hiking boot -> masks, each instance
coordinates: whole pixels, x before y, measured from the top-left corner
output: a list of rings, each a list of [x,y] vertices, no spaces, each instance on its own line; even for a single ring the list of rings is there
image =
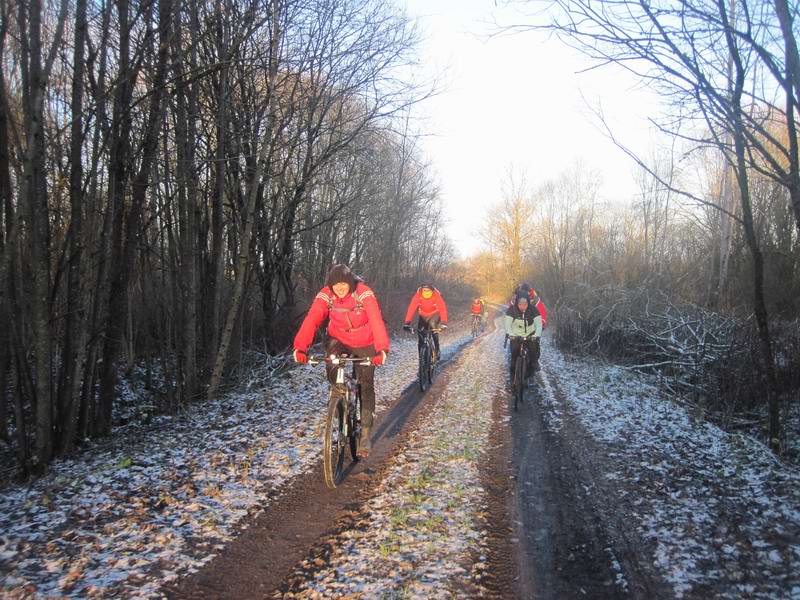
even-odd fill
[[[358,458],[365,458],[369,456],[371,450],[370,429],[369,427],[362,427],[360,435],[359,444],[357,454]]]

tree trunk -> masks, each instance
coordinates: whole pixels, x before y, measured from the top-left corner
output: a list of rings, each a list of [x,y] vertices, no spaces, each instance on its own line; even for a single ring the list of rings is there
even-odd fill
[[[27,146],[24,159],[24,177],[22,197],[27,205],[27,220],[29,236],[29,256],[31,260],[33,279],[33,295],[29,302],[31,306],[35,369],[36,403],[35,419],[37,467],[42,468],[49,462],[52,455],[52,438],[53,412],[51,386],[51,355],[49,319],[50,275],[48,207],[45,171],[45,148],[43,127],[44,113],[45,70],[42,64],[41,31],[42,5],[40,0],[32,0],[27,10],[23,4],[20,8],[20,22],[25,24],[29,16],[29,29],[22,28],[27,37],[29,62],[27,74],[23,73],[23,80],[25,115],[25,127]]]
[[[197,178],[195,174],[195,141],[197,137],[196,121],[195,116],[198,112],[196,83],[183,87],[189,96],[184,98],[188,103],[188,116],[185,129],[183,173],[179,173],[179,178],[185,182],[186,195],[182,218],[184,226],[181,230],[181,280],[183,311],[183,345],[184,367],[183,379],[185,383],[182,396],[191,400],[195,398],[198,390],[197,357],[197,255],[198,193]],[[196,72],[197,66],[198,23],[196,5],[191,5],[189,38],[191,42],[189,65],[192,73]]]
[[[122,325],[113,323],[110,317],[111,305],[115,300],[114,295],[121,293],[113,283],[118,279],[120,269],[124,202],[127,185],[128,165],[130,158],[131,101],[133,88],[136,84],[137,70],[131,69],[130,60],[130,29],[128,0],[116,0],[119,29],[118,55],[119,73],[114,89],[114,99],[111,129],[108,196],[101,239],[101,255],[93,314],[93,324],[101,330],[96,338],[104,340],[103,348],[95,347],[90,354],[89,368],[98,368],[97,376],[107,385],[111,385],[110,391],[102,389],[96,402],[92,403],[92,414],[88,418],[94,436],[104,436],[110,434],[114,381],[107,371],[116,367],[105,362],[105,355],[111,355],[111,329]],[[87,390],[89,394],[94,395],[94,386],[90,385]],[[102,352],[103,360],[97,364],[97,358]]]
[[[82,151],[83,129],[84,50],[87,27],[86,18],[86,0],[77,0],[71,109],[73,119],[72,124],[70,150],[70,187],[71,217],[68,246],[67,318],[65,328],[62,362],[62,375],[58,401],[61,433],[59,443],[60,451],[66,453],[71,451],[74,445],[77,430],[80,395],[86,344],[86,333],[82,287],[81,261],[83,250],[83,170]]]
[[[172,13],[172,0],[160,0],[159,5],[159,32],[157,61],[144,136],[141,165],[132,183],[130,206],[126,221],[125,241],[120,243],[118,252],[120,259],[116,264],[116,271],[112,277],[109,310],[100,386],[100,405],[102,409],[99,421],[103,434],[109,434],[111,425],[111,411],[115,395],[117,378],[116,364],[122,344],[123,328],[127,320],[129,307],[127,291],[141,234],[141,220],[144,202],[157,148],[165,93],[168,52],[173,22]]]
[[[228,52],[224,27],[222,0],[217,0],[216,5],[217,49],[221,66],[217,91],[216,136],[216,158],[214,172],[214,191],[211,197],[212,204],[211,217],[211,246],[210,265],[208,274],[209,288],[206,325],[207,336],[206,363],[207,372],[212,372],[219,347],[223,281],[224,277],[224,224],[223,207],[226,186],[225,182],[226,168],[225,158],[226,154],[226,134],[228,114],[227,109]]]
[[[769,446],[776,454],[781,448],[781,432],[780,405],[777,392],[777,384],[768,315],[764,295],[763,256],[760,249],[753,219],[748,170],[745,130],[741,104],[745,79],[745,72],[731,28],[727,25],[725,33],[730,53],[735,67],[731,100],[732,118],[732,133],[735,149],[737,176],[745,235],[753,262],[753,294],[754,310],[758,331],[762,363],[766,380],[766,391],[769,415]],[[721,16],[725,18],[724,7],[721,7]]]
[[[775,0],[775,6],[785,44],[786,81],[784,87],[784,91],[786,95],[786,118],[789,148],[789,177],[788,186],[797,232],[800,237],[800,152],[798,148],[798,139],[796,123],[798,104],[800,97],[800,58],[792,20],[792,13],[796,11],[796,7],[790,11],[788,0]]]
[[[279,8],[280,0],[271,0],[272,32],[270,43],[270,58],[268,87],[269,101],[267,120],[267,127],[257,161],[248,179],[247,190],[247,203],[243,217],[245,221],[244,231],[239,244],[236,279],[229,309],[223,330],[214,368],[207,392],[208,399],[215,398],[222,377],[233,332],[237,319],[249,271],[249,259],[253,228],[255,221],[255,207],[262,176],[273,141],[277,109],[276,86],[278,70],[278,56],[280,29],[280,15]],[[265,187],[266,194],[270,192],[268,183]]]

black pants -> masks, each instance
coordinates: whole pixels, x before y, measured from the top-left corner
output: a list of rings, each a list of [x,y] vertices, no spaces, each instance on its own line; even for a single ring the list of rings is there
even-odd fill
[[[375,367],[371,364],[367,366],[356,364],[355,369],[357,379],[361,389],[362,411],[362,425],[368,428],[372,426],[375,406],[374,377]],[[372,358],[376,353],[373,346],[358,348],[351,348],[332,338],[326,343],[326,355],[334,354],[338,355],[345,354],[356,357],[365,358]],[[337,367],[326,362],[326,369],[328,378],[331,383],[335,383]]]
[[[438,328],[441,320],[439,313],[435,313],[427,318],[419,316],[417,328],[420,332],[418,334],[418,351],[421,351],[424,344],[424,335],[422,332],[430,328]],[[434,332],[433,335],[434,344],[437,357],[438,357],[440,348],[438,334]]]
[[[528,353],[528,360],[527,371],[528,375],[532,374],[536,365],[538,365],[540,354],[539,338],[532,337],[524,340],[520,338],[513,338],[510,340],[511,344],[511,350],[510,373],[513,381],[514,371],[517,357],[518,357],[523,343],[527,343]]]

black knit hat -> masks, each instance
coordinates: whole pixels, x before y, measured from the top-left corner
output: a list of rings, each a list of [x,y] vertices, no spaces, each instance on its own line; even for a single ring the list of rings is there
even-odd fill
[[[330,270],[326,279],[326,285],[330,287],[338,283],[347,283],[349,286],[351,291],[355,290],[357,279],[347,265],[343,264],[335,264]]]

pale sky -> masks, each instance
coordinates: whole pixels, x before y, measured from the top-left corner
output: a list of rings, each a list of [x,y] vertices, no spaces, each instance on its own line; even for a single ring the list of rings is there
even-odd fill
[[[602,197],[616,200],[634,195],[633,162],[606,137],[586,104],[601,105],[617,136],[641,153],[650,145],[646,116],[654,102],[645,91],[635,89],[634,81],[620,70],[607,69],[578,73],[589,65],[585,58],[556,39],[541,33],[521,33],[488,39],[493,15],[502,23],[523,22],[523,16],[495,6],[493,0],[399,0],[405,2],[409,16],[416,19],[426,39],[419,51],[425,67],[433,73],[444,73],[441,93],[421,105],[424,154],[433,165],[449,217],[448,231],[462,257],[473,253],[482,247],[477,235],[486,208],[501,198],[501,187],[510,166],[523,173],[532,188],[568,169],[578,159],[603,175]]]

